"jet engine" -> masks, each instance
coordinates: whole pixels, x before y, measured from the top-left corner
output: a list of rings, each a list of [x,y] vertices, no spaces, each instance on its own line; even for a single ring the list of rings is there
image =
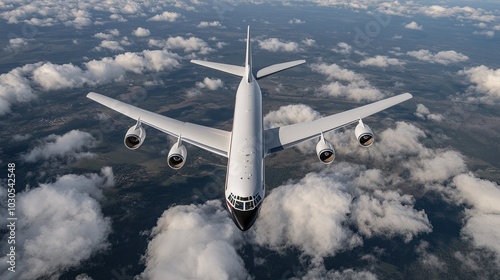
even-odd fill
[[[335,158],[335,152],[330,142],[323,138],[325,137],[321,133],[321,137],[319,141],[316,146],[316,152],[319,159],[319,160],[325,164],[329,164],[333,162]]]
[[[170,168],[177,170],[183,167],[185,163],[185,161],[187,157],[187,150],[185,146],[181,144],[181,139],[179,138],[178,142],[173,145],[170,150],[167,157],[167,162]]]
[[[136,125],[133,126],[128,130],[124,139],[124,143],[127,148],[131,150],[134,150],[140,147],[145,139],[146,135],[145,129],[144,129],[141,124],[139,120]]]
[[[355,135],[360,145],[364,147],[368,147],[372,145],[374,141],[374,134],[370,127],[369,126],[364,124],[361,119],[360,119],[358,124],[355,129]]]

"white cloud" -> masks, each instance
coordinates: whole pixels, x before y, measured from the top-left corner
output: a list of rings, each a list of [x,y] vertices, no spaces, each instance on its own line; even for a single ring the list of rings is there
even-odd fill
[[[137,53],[128,52],[112,57],[106,57],[99,60],[92,60],[84,64],[84,69],[72,64],[54,64],[50,62],[30,64],[16,68],[4,74],[0,74],[0,115],[5,114],[10,112],[12,104],[31,101],[36,97],[36,89],[41,89],[45,91],[58,90],[81,87],[85,85],[96,85],[122,79],[126,73],[128,71],[140,74],[146,71],[160,71],[171,70],[180,66],[179,56],[166,50],[145,50]]]
[[[104,167],[99,174],[76,175],[72,174],[61,176],[54,183],[42,184],[38,187],[18,194],[16,207],[18,218],[16,225],[16,258],[23,261],[16,262],[16,273],[20,279],[55,279],[62,273],[73,267],[78,266],[93,255],[108,248],[107,238],[112,229],[110,219],[103,216],[98,200],[103,199],[102,188],[113,186],[114,182],[113,173],[111,167]],[[11,272],[4,270],[1,275],[2,279],[9,279]],[[5,264],[7,259],[5,255],[0,259]]]
[[[283,51],[286,52],[296,52],[300,50],[299,45],[295,42],[284,42],[277,38],[267,38],[269,39],[262,40],[258,40],[259,47],[262,49],[273,52]]]
[[[267,197],[262,205],[259,217],[254,226],[255,230],[255,242],[262,246],[269,246],[276,250],[292,246],[297,248],[305,254],[316,257],[332,256],[341,251],[353,248],[362,244],[362,240],[343,224],[348,223],[348,215],[351,211],[350,206],[353,197],[345,190],[346,186],[334,179],[320,174],[310,173],[298,182],[286,184],[274,189]]]
[[[485,30],[481,31],[474,31],[473,34],[478,35],[482,35],[490,38],[494,37],[495,33],[494,31],[490,30]]]
[[[197,27],[199,28],[216,27],[222,27],[222,26],[219,21],[208,22],[206,21],[201,21],[198,25]]]
[[[324,63],[310,65],[312,70],[319,73],[327,76],[329,80],[334,79],[347,82],[349,84],[345,85],[338,81],[332,82],[330,84],[322,85],[319,89],[319,94],[322,95],[338,97],[345,97],[351,100],[358,101],[372,101],[381,99],[385,96],[379,90],[371,85],[362,75],[358,74],[353,71],[343,68],[336,64],[329,65]]]
[[[390,58],[386,56],[382,56],[378,55],[376,56],[371,58],[367,58],[363,60],[358,64],[361,66],[372,66],[384,68],[391,66],[402,66],[406,64],[406,63],[399,60],[395,58]]]
[[[414,200],[412,196],[391,190],[379,190],[386,188],[392,188],[389,180],[376,176],[365,175],[374,173],[358,165],[343,162],[336,164],[334,168],[326,168],[317,173],[310,173],[298,181],[290,182],[272,190],[262,205],[260,216],[255,225],[255,232],[254,237],[256,243],[262,246],[268,246],[275,250],[280,250],[291,247],[298,248],[302,253],[315,258],[319,258],[335,255],[339,252],[359,246],[363,243],[362,236],[369,238],[373,236],[378,236],[382,238],[392,238],[400,235],[407,242],[413,239],[418,234],[431,232],[432,228],[426,214],[423,210],[418,211],[413,208]],[[358,182],[371,186],[367,188],[360,186]]]
[[[441,114],[431,114],[429,110],[425,105],[421,104],[417,104],[417,108],[415,113],[414,114],[418,117],[425,120],[427,119],[432,120],[437,122],[441,122],[444,120],[444,116]]]
[[[28,65],[28,66],[16,68],[7,73],[1,74],[0,77],[0,116],[10,112],[12,104],[24,102],[27,102],[36,98],[36,96],[33,90],[30,85],[30,82],[25,76],[27,72],[28,74],[35,65]]]
[[[432,231],[432,227],[423,209],[418,211],[413,208],[414,200],[412,196],[408,195],[403,195],[399,192],[390,190],[388,191],[375,190],[374,192],[360,195],[353,205],[353,209],[351,217],[356,223],[359,232],[369,238],[375,235],[386,238],[392,238],[396,236],[402,236],[405,242],[410,242],[418,233],[428,233]]]
[[[106,49],[114,51],[124,51],[124,49],[120,44],[120,42],[112,40],[103,40],[98,47],[94,48],[99,51]]]
[[[161,21],[174,22],[178,19],[182,17],[182,15],[176,12],[172,12],[164,11],[163,13],[155,15],[148,20],[153,21]]]
[[[33,39],[17,38],[12,38],[14,39],[9,39],[9,44],[3,49],[6,51],[18,51],[24,49],[29,46],[29,43],[34,40]]]
[[[300,19],[295,18],[288,21],[290,22],[287,23],[292,24],[304,24],[307,22]]]
[[[137,37],[147,37],[151,35],[150,30],[145,28],[139,27],[133,31],[132,34]]]
[[[338,48],[333,48],[332,51],[346,55],[350,54],[352,51],[352,46],[347,43],[343,42],[338,42],[340,43],[337,43]]]
[[[455,177],[452,184],[455,186],[458,192],[457,196],[457,200],[466,204],[469,208],[465,211],[467,218],[464,226],[462,229],[462,235],[467,238],[470,238],[475,246],[481,248],[486,248],[492,251],[496,254],[498,262],[500,262],[500,245],[498,241],[500,238],[500,233],[498,229],[500,226],[500,186],[496,183],[478,178],[469,173],[467,174],[461,174]]]
[[[94,156],[95,154],[82,151],[95,147],[97,140],[89,133],[77,130],[73,130],[63,135],[56,135],[52,134],[44,139],[41,144],[32,149],[21,157],[27,162],[35,162],[41,160],[47,160],[54,157],[58,158],[75,159],[90,157]]]
[[[423,30],[423,29],[422,25],[418,25],[415,21],[413,21],[409,23],[404,25],[404,26],[406,29],[419,30]]]
[[[266,129],[278,127],[292,124],[297,123],[311,121],[317,119],[322,116],[318,112],[306,105],[300,104],[293,105],[281,106],[278,110],[270,112],[264,116],[263,122]]]
[[[471,90],[484,95],[476,98],[480,101],[487,103],[492,103],[500,100],[500,69],[491,69],[483,65],[475,67],[469,68],[458,72],[461,75],[465,75],[469,82],[475,84],[469,88]]]
[[[215,50],[211,49],[206,42],[200,38],[194,37],[185,38],[181,36],[171,37],[165,40],[160,40],[150,39],[148,43],[151,47],[152,46],[168,49],[183,49],[184,52],[198,52],[201,54],[206,54]]]
[[[224,84],[221,79],[213,79],[206,77],[205,77],[203,81],[204,82],[196,82],[196,87],[200,89],[204,89],[206,88],[210,90],[216,90],[222,87],[223,87]]]
[[[437,269],[435,270],[446,272],[447,268],[446,263],[439,259],[436,255],[431,253],[428,251],[430,246],[430,244],[429,243],[425,241],[421,241],[419,245],[417,246],[415,250],[418,255],[419,253],[419,259],[422,264],[426,267],[432,269]]]
[[[146,270],[140,275],[140,279],[164,279],[166,274],[173,279],[245,279],[249,276],[244,266],[243,261],[236,250],[242,241],[242,234],[236,227],[219,201],[209,201],[202,205],[174,206],[165,211],[158,221],[151,234],[152,239],[149,243],[145,257]]]
[[[301,41],[304,45],[305,45],[310,47],[315,45],[316,43],[317,42],[313,39],[307,38]]]
[[[432,63],[436,63],[445,65],[462,62],[469,60],[469,57],[461,53],[452,50],[448,51],[441,51],[435,54],[431,53],[428,49],[422,49],[418,51],[413,51],[407,52],[407,54],[420,60]]]

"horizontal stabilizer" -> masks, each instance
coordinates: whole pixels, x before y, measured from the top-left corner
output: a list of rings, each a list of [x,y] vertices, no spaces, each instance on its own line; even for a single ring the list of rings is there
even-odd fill
[[[245,73],[245,67],[227,64],[213,62],[198,60],[191,60],[192,63],[196,64],[210,68],[224,72],[234,75],[238,76],[243,77]]]
[[[264,68],[258,71],[257,74],[256,78],[259,79],[272,74],[277,73],[290,68],[297,66],[306,62],[305,60],[297,60],[295,61],[288,62],[277,64],[275,64]]]

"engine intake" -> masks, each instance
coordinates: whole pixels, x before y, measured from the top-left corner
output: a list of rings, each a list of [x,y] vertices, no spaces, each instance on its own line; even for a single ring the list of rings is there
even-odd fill
[[[324,138],[323,134],[322,134],[320,139],[316,146],[316,151],[318,158],[321,162],[325,164],[329,164],[333,162],[335,158],[335,152],[330,142],[325,139]]]
[[[124,139],[124,143],[127,148],[131,150],[134,150],[140,147],[144,141],[146,137],[146,133],[145,129],[141,126],[140,122],[138,120],[138,123],[130,128],[129,128]]]
[[[364,147],[368,147],[372,145],[374,141],[374,134],[370,127],[369,126],[364,124],[360,118],[360,120],[358,124],[355,129],[355,135],[360,145]]]
[[[168,166],[171,168],[176,170],[181,168],[184,166],[186,158],[187,158],[187,150],[185,146],[180,143],[180,141],[177,142],[177,143],[172,146],[168,154],[167,161]]]

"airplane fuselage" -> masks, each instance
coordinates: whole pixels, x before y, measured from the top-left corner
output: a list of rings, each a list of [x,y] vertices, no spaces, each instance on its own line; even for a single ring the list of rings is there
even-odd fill
[[[233,124],[226,178],[225,194],[226,202],[235,224],[242,230],[246,230],[250,228],[256,220],[259,208],[265,195],[264,178],[264,156],[263,133],[262,94],[259,86],[256,80],[250,72],[249,77],[243,77],[239,85],[236,96]]]

